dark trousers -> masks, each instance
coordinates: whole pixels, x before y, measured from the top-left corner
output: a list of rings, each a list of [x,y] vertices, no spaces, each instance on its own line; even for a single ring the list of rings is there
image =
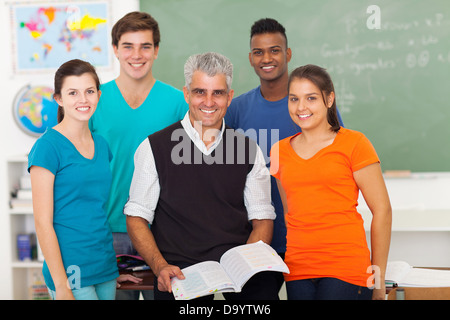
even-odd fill
[[[318,278],[290,281],[286,282],[286,287],[288,300],[370,300],[372,297],[372,290],[368,288],[351,284],[335,278],[329,278]]]

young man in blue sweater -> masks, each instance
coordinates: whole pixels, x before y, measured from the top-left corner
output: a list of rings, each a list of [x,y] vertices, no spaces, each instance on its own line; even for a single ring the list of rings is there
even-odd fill
[[[292,120],[288,111],[288,64],[291,59],[292,52],[288,45],[285,29],[277,20],[266,18],[255,22],[251,28],[249,62],[260,80],[259,86],[233,99],[225,116],[225,121],[231,128],[244,130],[244,134],[257,141],[265,156],[267,166],[269,166],[271,146],[276,142],[302,131]],[[286,249],[286,229],[283,208],[275,179],[271,177],[271,190],[272,200],[277,216],[274,222],[274,231],[271,245],[283,259]],[[283,275],[276,273],[272,274],[278,278],[280,289],[283,283]],[[343,125],[342,120],[338,111],[339,122]]]

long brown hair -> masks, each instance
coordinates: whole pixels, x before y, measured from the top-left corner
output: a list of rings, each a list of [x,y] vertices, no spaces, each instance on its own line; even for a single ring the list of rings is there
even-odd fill
[[[322,93],[322,97],[325,105],[327,105],[326,98],[332,93],[330,92],[335,92],[333,83],[331,78],[327,71],[323,68],[316,65],[309,64],[304,66],[299,67],[292,71],[289,77],[288,86],[288,91],[290,90],[290,86],[291,82],[295,79],[306,79],[312,82],[319,88]],[[331,107],[327,111],[327,118],[328,122],[331,126],[331,131],[338,132],[340,128],[340,125],[337,113],[336,97],[333,102]]]
[[[97,90],[100,90],[100,81],[95,69],[90,63],[82,60],[77,59],[73,59],[62,64],[56,72],[54,79],[54,92],[53,97],[61,97],[61,91],[63,84],[65,78],[71,76],[80,76],[87,73],[91,74],[94,79],[96,83]],[[63,120],[64,116],[64,110],[62,106],[58,106],[57,121],[59,123]]]

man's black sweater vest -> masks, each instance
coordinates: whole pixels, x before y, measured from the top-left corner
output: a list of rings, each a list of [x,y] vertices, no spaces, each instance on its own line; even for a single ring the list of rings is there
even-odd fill
[[[238,245],[245,244],[251,231],[251,227],[244,202],[244,191],[247,175],[252,169],[256,153],[256,143],[226,126],[222,140],[215,150],[207,157],[192,143],[182,126],[180,121],[170,126],[149,136],[161,188],[159,200],[155,212],[155,217],[151,228],[157,244],[164,258],[172,264],[183,265],[209,260],[218,261],[225,251]]]

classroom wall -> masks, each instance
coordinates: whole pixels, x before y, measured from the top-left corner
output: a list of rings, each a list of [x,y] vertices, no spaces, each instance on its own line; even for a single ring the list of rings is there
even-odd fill
[[[250,29],[254,21],[267,17],[275,18],[285,26],[289,44],[293,52],[289,70],[304,64],[313,63],[326,67],[334,81],[338,106],[346,127],[363,132],[373,143],[381,160],[382,170],[411,170],[415,172],[429,172],[450,171],[450,107],[446,94],[450,85],[450,7],[447,0],[395,0],[324,0],[318,1],[296,0],[167,0],[161,2],[141,0],[141,9],[155,16],[161,26],[162,38],[158,59],[153,68],[158,78],[179,87],[183,85],[183,64],[191,54],[209,51],[217,51],[229,57],[234,66],[233,88],[236,96],[257,86],[259,81],[248,60]],[[450,256],[445,254],[450,251],[450,227],[443,231],[438,220],[425,231],[418,226],[408,231],[402,230],[402,224],[408,223],[407,212],[417,213],[424,223],[428,222],[430,213],[441,210],[450,217],[450,201],[447,194],[450,189],[450,181],[438,174],[432,178],[387,179],[387,183],[394,211],[394,229],[390,256],[391,260],[405,260],[417,266],[450,266]],[[378,11],[379,25],[375,27],[377,16]]]
[[[299,66],[311,63],[325,67],[330,72],[336,89],[337,105],[347,127],[363,132],[375,146],[384,170],[441,171],[450,171],[450,148],[442,147],[450,144],[450,128],[447,124],[450,117],[450,105],[445,94],[450,86],[450,51],[448,45],[450,37],[450,6],[447,0],[338,0],[322,0],[318,1],[300,0],[177,0],[153,1],[141,0],[141,8],[154,15],[158,20],[163,34],[158,60],[153,69],[161,79],[176,86],[183,85],[183,65],[189,55],[201,52],[216,51],[226,55],[234,65],[233,89],[237,95],[255,87],[259,81],[248,61],[250,28],[254,21],[267,17],[275,18],[284,25],[293,55],[288,67],[290,71]]]
[[[439,173],[414,173],[407,177],[399,178],[385,177],[386,184],[391,201],[393,213],[391,244],[389,255],[389,261],[401,260],[406,261],[411,265],[426,267],[450,267],[450,261],[450,214],[450,199],[447,194],[450,189],[450,172],[443,172]],[[366,235],[370,246],[370,232],[372,216],[362,196],[360,195],[358,210],[362,215],[365,222]]]
[[[27,154],[37,138],[29,136],[21,131],[13,120],[12,107],[15,96],[19,89],[29,83],[53,86],[53,74],[13,76],[11,67],[12,63],[11,48],[11,33],[9,11],[6,0],[0,0],[0,30],[2,30],[2,42],[4,45],[0,53],[0,95],[1,107],[3,110],[0,120],[0,237],[0,254],[1,258],[0,269],[0,299],[11,299],[11,269],[9,263],[11,254],[10,249],[9,218],[7,214],[8,206],[8,196],[6,164],[7,157]],[[135,0],[129,0],[125,1],[117,0],[111,0],[111,13],[114,21],[131,11],[140,10],[139,1]],[[99,72],[100,80],[104,82],[114,79],[118,75],[119,67],[113,58],[114,63],[113,70],[106,72]],[[35,0],[27,0],[26,3],[43,3],[43,1]]]

